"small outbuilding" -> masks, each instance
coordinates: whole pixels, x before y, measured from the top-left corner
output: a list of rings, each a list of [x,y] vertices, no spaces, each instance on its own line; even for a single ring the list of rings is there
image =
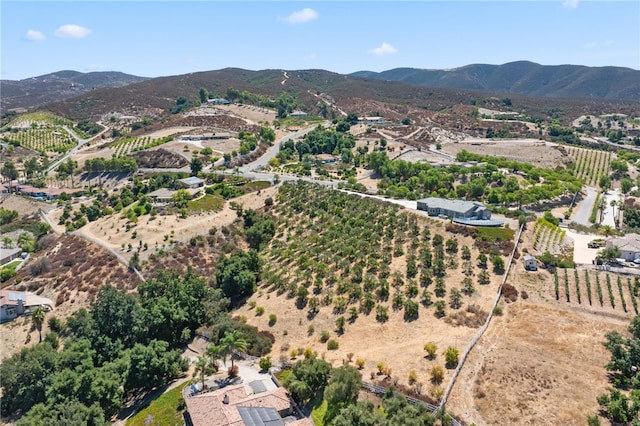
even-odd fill
[[[532,271],[537,271],[537,259],[533,256],[529,255],[525,255],[524,254],[523,259],[525,270]]]

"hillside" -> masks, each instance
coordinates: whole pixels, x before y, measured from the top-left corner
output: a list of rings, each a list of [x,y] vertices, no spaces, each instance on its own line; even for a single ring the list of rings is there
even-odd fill
[[[62,100],[83,94],[97,88],[110,87],[119,87],[146,80],[147,78],[127,74],[119,72],[94,72],[86,73],[66,70],[21,80],[1,80],[2,96],[0,103],[3,112],[15,108],[30,108]]]
[[[297,98],[302,109],[312,114],[320,114],[320,106],[330,98],[334,112],[338,114],[336,107],[344,111],[366,115],[378,113],[396,121],[417,111],[433,113],[447,113],[461,105],[474,105],[492,107],[504,107],[496,96],[505,96],[495,91],[468,90],[445,88],[419,87],[401,82],[384,81],[366,79],[319,70],[304,70],[292,71],[272,70],[252,71],[234,68],[156,78],[118,88],[103,88],[66,100],[46,105],[47,110],[74,120],[89,118],[98,119],[105,114],[116,111],[128,115],[166,116],[180,96],[196,102],[200,88],[206,88],[212,96],[225,96],[229,88],[270,97],[286,92]],[[638,101],[599,99],[544,98],[539,96],[513,95],[509,94],[512,105],[507,109],[515,111],[526,111],[531,116],[548,119],[552,113],[556,118],[571,120],[582,114],[596,115],[612,111],[631,114],[638,109]]]
[[[526,61],[518,61],[500,65],[474,64],[448,70],[437,69],[398,68],[380,72],[360,71],[350,75],[354,77],[390,81],[398,81],[414,85],[432,87],[495,91],[545,97],[574,98],[624,99],[635,100],[640,99],[640,71],[621,67],[591,67],[572,65],[546,66]]]

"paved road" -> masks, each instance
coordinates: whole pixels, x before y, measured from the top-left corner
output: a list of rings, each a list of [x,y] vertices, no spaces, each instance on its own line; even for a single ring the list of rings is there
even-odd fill
[[[77,142],[77,145],[73,148],[66,154],[62,157],[55,161],[48,167],[47,172],[48,173],[54,170],[61,164],[69,158],[76,154],[79,149],[80,148],[87,143],[99,137],[104,133],[110,129],[105,125],[103,130],[97,134],[89,138],[84,139],[79,137],[74,131],[66,126],[63,126],[64,130]]]
[[[591,226],[589,219],[594,203],[596,199],[597,192],[593,187],[586,186],[587,195],[580,204],[573,221],[579,224],[586,226]]]

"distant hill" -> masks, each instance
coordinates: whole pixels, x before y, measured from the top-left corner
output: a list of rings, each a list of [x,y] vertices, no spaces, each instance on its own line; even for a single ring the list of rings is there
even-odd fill
[[[397,68],[381,72],[361,71],[350,74],[355,77],[391,81],[397,81],[420,86],[515,93],[542,97],[640,100],[640,71],[621,67],[591,67],[571,65],[548,66],[526,61],[519,61],[500,65],[475,64],[449,70],[405,68]]]
[[[15,108],[30,108],[66,99],[86,93],[97,88],[112,87],[120,87],[146,80],[148,79],[119,72],[95,72],[85,73],[66,70],[45,75],[19,80],[0,80],[2,96],[0,100],[0,107],[3,112]]]
[[[95,89],[81,95],[45,105],[39,108],[75,120],[90,118],[96,121],[108,113],[119,112],[127,115],[157,117],[168,115],[179,96],[197,102],[200,88],[206,88],[212,96],[225,96],[229,88],[258,94],[273,98],[286,91],[299,101],[302,109],[312,114],[320,114],[322,102],[320,94],[326,99],[332,99],[338,107],[345,111],[364,115],[378,113],[393,119],[404,118],[411,108],[423,111],[446,112],[459,105],[474,105],[494,108],[501,103],[496,91],[422,87],[396,81],[384,81],[355,77],[317,69],[284,71],[275,69],[255,71],[235,68],[217,70],[154,78],[122,87]],[[519,111],[526,110],[529,115],[543,118],[552,113],[574,118],[582,114],[599,114],[612,111],[633,114],[640,109],[640,101],[591,99],[556,99],[514,94],[509,96],[512,102],[510,110]]]

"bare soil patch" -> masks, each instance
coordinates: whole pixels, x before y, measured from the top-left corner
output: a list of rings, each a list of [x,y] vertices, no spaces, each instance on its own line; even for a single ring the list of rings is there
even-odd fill
[[[470,354],[448,402],[448,409],[467,422],[474,422],[480,426],[506,423],[525,425],[555,424],[570,425],[584,425],[587,415],[596,413],[599,408],[595,397],[605,392],[608,386],[605,364],[609,359],[609,354],[602,345],[606,331],[614,329],[621,331],[627,326],[628,322],[613,318],[586,314],[521,301],[506,306],[504,316],[494,318],[489,329]]]
[[[564,167],[573,161],[561,148],[556,145],[551,145],[535,139],[511,140],[491,140],[478,138],[456,143],[446,143],[442,144],[442,152],[454,156],[463,149],[469,152],[485,155],[503,157],[514,161],[529,162],[539,167],[550,168],[554,168],[559,166]]]
[[[139,151],[128,155],[135,159],[139,167],[146,168],[179,168],[186,167],[189,163],[186,158],[172,151],[162,148],[153,150]]]

